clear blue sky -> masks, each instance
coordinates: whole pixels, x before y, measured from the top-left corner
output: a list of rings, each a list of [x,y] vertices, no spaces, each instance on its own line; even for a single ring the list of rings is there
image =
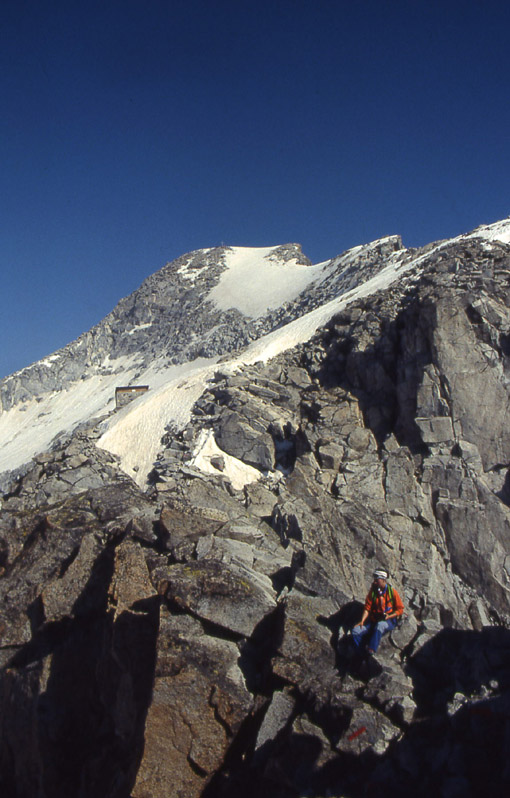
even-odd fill
[[[2,0],[0,7],[1,286],[0,325],[0,377],[58,349],[100,320],[121,297],[136,289],[145,277],[185,251],[222,243],[260,247],[297,240],[315,263],[355,245],[398,232],[409,247],[448,237],[510,215],[510,2],[504,0],[129,0]]]

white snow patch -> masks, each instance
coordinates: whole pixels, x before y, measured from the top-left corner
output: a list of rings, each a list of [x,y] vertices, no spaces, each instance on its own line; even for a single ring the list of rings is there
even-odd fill
[[[189,272],[188,271],[184,272],[181,276],[192,283],[196,281],[197,277],[201,275],[201,274],[209,269],[209,265],[204,265],[204,266],[193,270]]]
[[[225,476],[229,479],[234,489],[241,490],[244,486],[260,479],[262,474],[259,470],[226,453],[218,447],[215,439],[213,430],[210,429],[206,430],[202,430],[196,445],[191,464],[203,471],[204,473],[217,474],[221,473]],[[225,466],[221,472],[211,463],[211,458],[215,456],[222,456]]]
[[[115,424],[128,411],[137,406],[143,397],[148,396],[172,379],[176,380],[191,370],[216,361],[201,359],[183,366],[163,366],[161,361],[156,361],[147,369],[139,374],[135,356],[123,356],[111,361],[108,356],[102,365],[115,364],[117,373],[92,375],[60,391],[48,393],[36,399],[30,399],[0,413],[0,472],[14,469],[27,462],[38,453],[47,450],[56,436],[73,430],[77,425],[94,417],[104,415],[114,410],[116,387],[134,384],[149,384],[150,391],[110,417],[110,423]],[[143,440],[139,439],[132,446],[143,446]]]
[[[47,357],[37,362],[40,366],[41,365],[51,368],[53,363],[58,360],[60,359],[61,355],[59,354],[55,354]]]
[[[148,322],[150,323],[146,323],[139,325],[134,326],[131,330],[129,330],[127,334],[129,335],[133,335],[136,331],[149,328],[152,326],[152,322]]]
[[[274,253],[277,247],[261,248],[253,248],[235,247],[225,254],[226,268],[221,275],[219,282],[210,292],[207,298],[215,303],[216,307],[221,310],[236,309],[248,317],[257,318],[263,315],[268,311],[296,298],[311,282],[319,276],[322,270],[330,261],[312,266],[300,264],[294,259],[288,261],[278,260]]]
[[[20,403],[10,409],[0,412],[0,473],[7,470],[12,470],[27,462],[39,452],[47,450],[55,437],[62,433],[69,432],[82,422],[113,410],[115,401],[115,389],[119,384],[119,374],[95,374],[74,383],[68,388],[59,391],[47,393],[35,398]],[[126,385],[135,377],[136,367],[133,356],[124,356],[113,362],[124,367],[122,380]]]
[[[510,218],[508,218],[489,225],[483,225],[477,228],[471,233],[459,238],[468,238],[481,237],[490,241],[499,241],[503,243],[510,244]]]

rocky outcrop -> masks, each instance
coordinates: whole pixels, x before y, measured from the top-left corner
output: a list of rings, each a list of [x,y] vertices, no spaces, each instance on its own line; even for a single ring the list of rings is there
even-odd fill
[[[507,428],[510,246],[473,239],[432,248],[421,254],[420,273],[350,304],[308,343],[232,374],[219,366],[182,430],[169,426],[145,493],[121,472],[116,459],[94,446],[94,430],[81,429],[32,464],[4,498],[0,526],[0,656],[0,788],[12,796],[226,796],[367,795],[475,795],[508,788],[510,669],[509,497]],[[383,640],[375,662],[366,665],[353,659],[348,630],[357,621],[374,567],[387,567],[407,606],[404,624]],[[232,478],[234,462],[247,479],[241,488]],[[217,447],[199,456],[205,432]]]

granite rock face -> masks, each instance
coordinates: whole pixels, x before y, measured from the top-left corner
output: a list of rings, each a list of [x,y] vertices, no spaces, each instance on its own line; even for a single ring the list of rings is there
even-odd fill
[[[309,341],[270,360],[227,373],[219,366],[182,429],[168,427],[146,492],[122,473],[115,458],[95,446],[95,425],[79,430],[31,464],[5,494],[0,521],[0,787],[6,796],[155,796],[362,796],[366,794],[472,796],[508,789],[510,744],[510,518],[508,405],[510,356],[510,245],[474,238],[424,249],[419,272],[349,304]],[[374,661],[361,662],[353,653],[349,630],[358,620],[374,568],[386,567],[406,606],[404,623],[384,639]],[[207,462],[196,455],[206,433],[218,446]],[[229,477],[234,460],[251,478],[239,489]]]

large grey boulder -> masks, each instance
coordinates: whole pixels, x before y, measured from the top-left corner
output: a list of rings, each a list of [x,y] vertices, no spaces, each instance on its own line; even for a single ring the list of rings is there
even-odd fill
[[[228,413],[224,413],[216,429],[216,441],[222,450],[250,465],[259,468],[263,471],[272,470],[274,463],[274,448],[273,441],[269,433],[259,430],[254,430],[252,426],[243,420],[242,416],[233,411]]]
[[[232,564],[226,567],[215,559],[202,559],[193,563],[173,566],[168,569],[168,575],[159,583],[158,590],[170,603],[191,613],[195,616],[244,637],[250,637],[256,626],[265,615],[275,609],[275,596],[270,580],[262,575],[243,567]]]

